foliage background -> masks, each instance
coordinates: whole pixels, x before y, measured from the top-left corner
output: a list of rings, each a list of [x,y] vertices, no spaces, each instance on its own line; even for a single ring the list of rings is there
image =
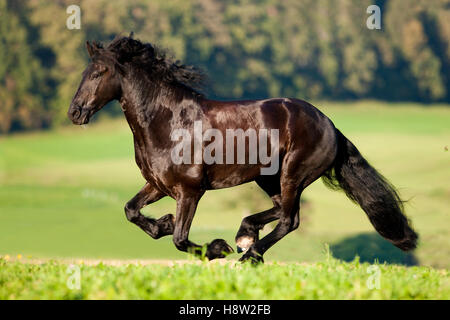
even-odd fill
[[[242,0],[169,0],[90,1],[61,0],[0,0],[0,132],[45,128],[67,122],[65,114],[88,58],[83,45],[86,40],[109,40],[119,33],[135,32],[137,38],[168,48],[179,60],[202,67],[210,75],[211,85],[207,92],[212,98],[231,99],[283,96],[311,99],[348,100],[373,98],[391,101],[450,102],[450,0]],[[382,10],[382,30],[369,30],[366,26],[366,8],[371,4],[377,4]],[[81,30],[68,30],[66,26],[66,9],[71,3],[81,6]],[[108,108],[111,115],[119,112],[117,108]]]

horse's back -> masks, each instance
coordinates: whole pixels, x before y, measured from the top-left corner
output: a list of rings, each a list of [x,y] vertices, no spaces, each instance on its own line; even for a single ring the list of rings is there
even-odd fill
[[[234,129],[239,128],[245,130],[250,128],[255,129],[279,129],[280,146],[290,144],[311,145],[324,144],[335,144],[336,142],[334,125],[330,119],[317,108],[311,104],[303,100],[294,98],[272,98],[261,100],[250,100],[220,101],[210,100],[204,105],[203,110],[207,117],[211,122],[212,128],[225,129]]]
[[[224,102],[220,101],[209,104],[206,114],[208,115],[211,127],[224,131],[228,129],[241,129],[245,130],[252,129],[278,129],[280,164],[287,158],[293,158],[294,166],[308,163],[312,166],[327,167],[334,160],[337,150],[335,128],[332,122],[317,108],[305,101],[299,99],[285,98],[274,98],[262,100],[228,101]],[[214,185],[215,188],[232,186],[229,180],[239,180],[239,184],[258,176],[259,168],[255,166],[240,166],[234,169],[239,173],[236,177],[231,174],[220,185]],[[213,166],[209,171],[212,176],[224,176],[220,166]],[[241,167],[246,167],[243,173]],[[230,168],[226,168],[228,173]]]

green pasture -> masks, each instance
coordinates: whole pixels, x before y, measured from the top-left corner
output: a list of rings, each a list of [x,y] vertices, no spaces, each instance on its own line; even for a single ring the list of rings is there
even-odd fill
[[[97,122],[86,127],[69,126],[51,131],[0,136],[0,255],[40,258],[58,258],[62,257],[132,259],[186,259],[186,255],[177,251],[170,237],[154,240],[125,219],[123,206],[145,184],[134,161],[132,136],[124,118]],[[323,247],[328,243],[334,257],[350,262],[357,254],[362,262],[380,262],[450,268],[450,153],[450,110],[447,105],[388,104],[371,101],[355,103],[317,103],[317,105],[358,148],[368,160],[397,186],[403,198],[407,200],[406,211],[420,235],[420,245],[414,253],[405,255],[375,234],[364,213],[341,193],[326,189],[319,179],[304,192],[300,228],[275,245],[265,256],[265,261],[320,262],[325,260]],[[270,207],[271,202],[253,183],[229,189],[209,192],[202,199],[190,233],[191,240],[202,244],[217,238],[223,238],[234,245],[234,236],[243,217]],[[145,214],[155,217],[174,212],[175,201],[165,198],[143,210]],[[281,267],[278,272],[288,275],[295,267]],[[152,276],[151,272],[167,272],[162,269],[151,271],[147,269],[145,276]],[[95,297],[93,291],[88,291],[80,297]],[[164,292],[148,294],[153,297],[165,297]],[[175,272],[203,272],[192,266],[192,270]],[[124,271],[120,269],[108,271],[117,275]],[[314,297],[313,293],[307,290],[304,297]],[[4,291],[0,291],[0,297],[11,297]],[[229,259],[239,259],[239,254],[232,254]],[[30,265],[21,265],[16,268],[35,268]],[[243,293],[232,297],[240,298],[249,296]],[[265,227],[264,233],[268,233],[273,225]],[[373,297],[369,294],[361,292],[361,297]],[[405,297],[415,297],[411,290]],[[211,298],[220,296],[210,291]],[[14,267],[3,264],[0,269]],[[408,277],[413,274],[402,269]],[[272,298],[275,291],[265,296]],[[228,277],[238,277],[237,272]],[[300,281],[295,285],[306,286]],[[218,267],[217,272],[226,272]]]
[[[255,267],[248,264],[221,264],[206,262],[199,264],[177,264],[173,266],[124,264],[111,266],[102,263],[93,265],[78,264],[70,265],[54,261],[38,264],[33,264],[11,261],[0,258],[0,300],[7,299],[187,299],[192,300],[211,299],[450,299],[450,285],[448,271],[434,269],[430,267],[407,267],[395,265],[361,263],[357,260],[349,263],[330,258],[318,263],[306,264],[291,263],[287,264],[268,264]]]

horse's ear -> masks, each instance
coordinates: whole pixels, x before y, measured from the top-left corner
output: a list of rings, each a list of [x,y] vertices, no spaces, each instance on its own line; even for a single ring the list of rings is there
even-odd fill
[[[91,45],[92,44],[88,41],[86,41],[86,48],[90,57],[92,58],[94,55],[96,51],[96,50],[95,46]]]

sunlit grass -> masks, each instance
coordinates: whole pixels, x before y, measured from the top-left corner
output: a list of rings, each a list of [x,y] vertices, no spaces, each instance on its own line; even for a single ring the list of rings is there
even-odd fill
[[[176,264],[175,266],[126,264],[113,266],[103,264],[89,265],[82,263],[71,265],[53,261],[39,264],[6,261],[3,257],[0,261],[0,299],[191,299],[195,300],[204,299],[450,299],[450,292],[448,272],[425,267],[406,267],[379,264],[371,265],[357,262],[345,263],[332,259],[320,263],[310,264],[268,264],[255,267],[249,265],[204,263],[194,264]]]

